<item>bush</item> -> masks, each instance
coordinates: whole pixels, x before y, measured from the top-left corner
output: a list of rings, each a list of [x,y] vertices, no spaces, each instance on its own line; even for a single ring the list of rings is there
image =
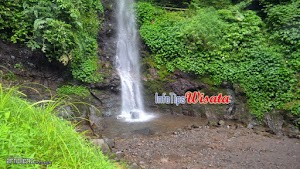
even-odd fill
[[[73,73],[73,77],[84,82],[93,82],[101,80],[99,77],[95,78],[95,73],[97,70],[97,58],[97,36],[100,25],[98,14],[103,11],[101,3],[97,0],[64,0],[66,1],[58,0],[53,1],[47,0],[38,1],[34,0],[20,0],[18,4],[11,0],[8,0],[0,5],[0,33],[1,38],[17,43],[24,43],[33,50],[40,50],[45,53],[49,60],[49,61],[56,60],[67,66],[68,64],[74,73],[82,70],[82,74]]]
[[[202,0],[192,0],[190,4],[190,7],[193,8],[197,8],[201,7],[199,8],[208,7],[214,7],[219,9],[220,8],[225,8],[231,5],[231,0],[212,0],[208,1]]]
[[[236,5],[217,10],[210,7],[191,9],[185,12],[174,12],[160,11],[157,15],[147,11],[156,11],[152,8],[159,8],[150,4],[144,3],[138,3],[137,8],[138,16],[142,16],[142,21],[140,27],[141,36],[145,43],[150,49],[155,59],[157,67],[162,70],[167,69],[170,73],[177,69],[187,72],[192,72],[202,77],[209,77],[213,80],[215,85],[219,85],[224,81],[239,84],[246,93],[252,114],[261,119],[266,112],[271,112],[272,109],[283,109],[288,110],[294,114],[300,114],[294,112],[299,110],[296,104],[289,104],[294,100],[299,100],[300,95],[297,92],[299,87],[296,72],[299,71],[299,50],[292,53],[288,54],[283,50],[289,48],[281,43],[288,43],[286,42],[273,40],[272,33],[267,32],[268,27],[255,12],[248,10],[243,10],[249,2],[243,2]],[[288,108],[283,106],[287,104],[293,106]],[[289,43],[290,49],[294,47],[291,42]],[[291,34],[291,39],[298,37]],[[289,60],[285,59],[289,56]]]
[[[86,87],[82,86],[75,86],[65,85],[60,87],[56,89],[58,96],[63,96],[67,95],[68,96],[73,95],[77,96],[86,97],[90,95],[90,93],[88,89]]]

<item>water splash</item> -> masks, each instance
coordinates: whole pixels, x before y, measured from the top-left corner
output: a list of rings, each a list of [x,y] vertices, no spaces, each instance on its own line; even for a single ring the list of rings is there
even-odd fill
[[[127,121],[137,122],[138,121],[147,121],[154,116],[145,113],[144,109],[142,96],[141,91],[140,69],[139,56],[139,46],[138,35],[136,26],[136,22],[133,5],[134,1],[132,0],[118,0],[117,5],[117,25],[118,23],[117,32],[117,42],[116,63],[116,67],[118,71],[119,75],[121,79],[122,94],[122,110],[121,115],[117,118],[123,118]]]

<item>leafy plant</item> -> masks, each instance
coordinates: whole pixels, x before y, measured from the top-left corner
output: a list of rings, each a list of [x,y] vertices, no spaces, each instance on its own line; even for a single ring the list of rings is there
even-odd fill
[[[69,95],[67,96],[73,95],[77,96],[86,97],[90,95],[90,93],[88,89],[86,87],[82,86],[75,86],[65,85],[63,86],[62,86],[56,90],[58,95],[61,96]]]
[[[96,0],[57,0],[53,1],[49,0],[43,0],[39,1],[31,0],[20,0],[20,2],[16,3],[12,0],[8,0],[0,4],[0,34],[1,38],[17,43],[24,43],[33,50],[40,50],[45,53],[49,61],[56,60],[71,68],[73,72],[83,71],[79,77],[78,73],[73,74],[75,78],[84,82],[93,82],[102,78],[95,78],[97,68],[94,68],[94,64],[97,67],[97,59],[95,59],[97,55],[97,36],[100,25],[100,21],[98,14],[104,11],[100,1]],[[89,67],[85,69],[86,64],[89,63]]]
[[[16,80],[16,76],[13,72],[9,71],[10,72],[5,73],[2,78],[6,80],[12,81]]]
[[[17,69],[22,70],[23,69],[23,65],[20,63],[18,63],[14,65],[14,68]]]
[[[202,77],[209,77],[213,80],[213,84],[218,85],[225,81],[240,85],[247,96],[248,100],[248,104],[253,114],[259,119],[263,118],[265,113],[275,109],[284,109],[291,112],[295,115],[300,113],[294,113],[299,110],[297,104],[290,104],[294,100],[299,100],[300,95],[297,91],[299,87],[296,72],[299,72],[299,51],[297,46],[299,33],[293,28],[298,25],[297,12],[292,13],[291,11],[298,11],[298,2],[294,1],[287,5],[283,4],[268,7],[267,11],[269,11],[266,23],[253,11],[244,9],[250,1],[241,2],[235,5],[227,4],[225,8],[219,7],[219,10],[212,8],[210,2],[205,5],[196,0],[192,2],[198,4],[195,9],[193,6],[189,11],[181,12],[173,12],[163,11],[159,8],[151,4],[138,2],[137,11],[140,21],[140,30],[141,36],[145,43],[150,49],[154,58],[157,67],[162,73],[167,69],[170,73],[178,69],[187,72],[192,72]],[[155,14],[153,8],[157,8],[161,12]],[[289,35],[282,33],[289,29]],[[284,107],[285,103],[293,106]],[[280,15],[286,13],[284,17]]]

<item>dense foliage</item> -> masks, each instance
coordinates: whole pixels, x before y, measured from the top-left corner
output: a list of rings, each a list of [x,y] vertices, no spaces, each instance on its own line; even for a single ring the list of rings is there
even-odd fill
[[[222,1],[225,5],[214,5],[212,0],[207,4],[202,1],[192,0],[189,10],[179,11],[168,11],[161,7],[152,4],[148,2],[138,2],[136,6],[138,20],[140,27],[140,33],[142,38],[151,51],[156,63],[158,69],[172,72],[177,69],[187,72],[192,72],[202,77],[211,77],[217,86],[224,81],[239,84],[247,95],[248,99],[248,103],[252,113],[261,119],[266,112],[270,112],[275,109],[286,111],[300,117],[300,106],[299,73],[300,53],[299,48],[300,38],[299,19],[300,11],[299,1],[292,1],[273,4],[265,1],[261,3],[267,18],[261,18],[255,11],[247,10],[247,6],[251,5],[251,1],[243,1],[234,5],[229,1]]]
[[[35,103],[30,103],[20,97],[24,96],[14,88],[7,89],[2,87],[0,83],[0,166],[1,169],[8,168],[15,169],[26,168],[37,169],[44,168],[55,169],[59,168],[63,169],[76,168],[88,169],[93,168],[113,169],[118,168],[101,153],[97,148],[87,141],[83,135],[75,131],[74,127],[71,123],[60,118],[55,115],[59,109],[57,108],[63,104],[59,101],[42,101]],[[7,161],[8,157],[15,158],[28,158],[36,161],[51,162],[53,165],[25,164],[8,164]]]
[[[81,86],[74,86],[68,85],[64,85],[56,89],[58,96],[62,97],[67,96],[75,96],[86,97],[90,95],[90,93],[87,87]]]
[[[34,50],[38,49],[44,52],[50,61],[55,60],[59,61],[65,65],[70,66],[74,77],[84,82],[91,82],[100,80],[100,76],[95,73],[97,69],[97,42],[96,40],[100,24],[98,14],[104,10],[99,0],[17,0],[8,0],[0,3],[0,38],[6,40],[16,43],[24,43],[29,47]]]

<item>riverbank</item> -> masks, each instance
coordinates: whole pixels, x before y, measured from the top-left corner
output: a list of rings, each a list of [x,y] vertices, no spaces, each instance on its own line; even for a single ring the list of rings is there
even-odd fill
[[[161,168],[174,169],[195,169],[218,168],[269,168],[292,169],[300,168],[300,143],[299,139],[293,139],[286,137],[279,137],[266,132],[263,128],[256,130],[248,129],[243,127],[231,126],[226,126],[219,128],[210,128],[207,126],[194,126],[182,128],[162,134],[156,134],[148,136],[142,135],[138,135],[134,137],[128,138],[117,139],[113,151],[118,154],[122,154],[125,159],[144,168],[151,169]]]

